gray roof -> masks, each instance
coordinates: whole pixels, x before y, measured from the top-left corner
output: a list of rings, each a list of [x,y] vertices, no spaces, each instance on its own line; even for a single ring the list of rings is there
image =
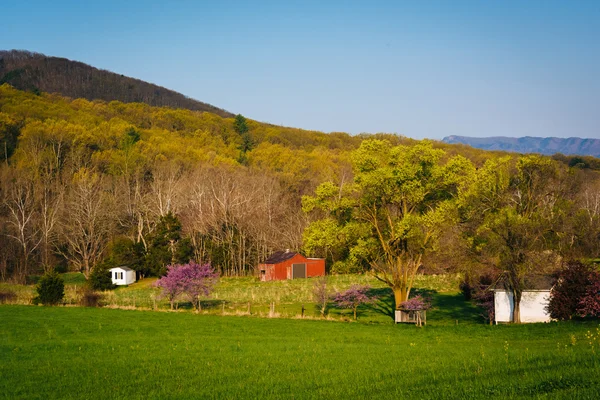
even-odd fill
[[[117,266],[119,267],[114,267],[109,270],[112,270],[118,268],[123,270],[126,271],[134,271],[134,270],[128,267],[124,266]]]
[[[277,251],[267,258],[263,263],[264,264],[277,264],[283,262],[292,258],[299,253],[287,251]]]
[[[553,287],[555,280],[552,276],[548,275],[533,275],[529,276],[526,276],[524,282],[524,291],[549,291]],[[501,276],[496,283],[491,286],[491,289],[501,291],[505,290],[509,290],[509,286],[506,278]]]

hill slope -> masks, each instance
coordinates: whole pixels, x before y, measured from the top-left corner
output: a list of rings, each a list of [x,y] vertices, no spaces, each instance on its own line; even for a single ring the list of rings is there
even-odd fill
[[[187,97],[174,91],[146,82],[104,70],[99,69],[83,63],[62,58],[46,56],[42,54],[23,51],[10,50],[12,51],[0,51],[0,84],[7,83],[18,89],[27,91],[56,93],[73,98],[84,98],[90,100],[100,99],[107,101],[117,100],[125,103],[138,102],[144,103],[154,106],[166,106],[176,108],[183,108],[195,111],[206,111],[225,117],[233,117],[231,113],[211,105]]]
[[[551,137],[547,138],[533,137],[512,138],[510,137],[499,137],[479,138],[460,136],[448,136],[443,139],[443,142],[451,144],[466,144],[479,149],[488,150],[497,150],[524,153],[538,153],[546,155],[552,155],[558,153],[566,155],[576,155],[600,157],[600,139],[586,139],[573,137],[569,138],[557,138]]]

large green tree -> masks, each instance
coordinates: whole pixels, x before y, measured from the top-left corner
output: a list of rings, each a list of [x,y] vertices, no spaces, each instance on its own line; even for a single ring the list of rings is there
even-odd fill
[[[335,236],[338,240],[342,239],[349,248],[348,255],[367,261],[375,277],[390,286],[393,291],[397,308],[409,298],[415,276],[423,261],[423,256],[434,248],[445,226],[456,221],[455,203],[458,193],[466,187],[474,170],[473,165],[462,156],[448,157],[444,151],[433,147],[432,143],[427,141],[420,142],[413,146],[393,146],[386,140],[366,140],[352,155],[354,180],[339,187],[326,182],[317,189],[316,196],[304,197],[303,202],[305,211],[320,210],[322,217],[311,225],[305,238],[305,244],[320,243],[315,236],[318,231],[312,227],[324,225],[323,220],[330,220],[328,230],[338,232]]]
[[[512,293],[514,301],[513,322],[520,323],[520,305],[523,293],[527,286],[527,282],[533,275],[550,271],[556,268],[560,255],[561,232],[566,228],[562,223],[562,217],[572,205],[568,198],[568,173],[566,168],[549,158],[540,156],[530,155],[519,157],[516,161],[508,157],[487,161],[483,167],[478,170],[470,189],[461,200],[461,208],[467,229],[467,235],[482,254],[498,268],[503,285]]]

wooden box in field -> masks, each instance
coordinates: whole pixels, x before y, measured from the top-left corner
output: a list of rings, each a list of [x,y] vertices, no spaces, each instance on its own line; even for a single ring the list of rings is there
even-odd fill
[[[396,309],[395,312],[395,323],[414,323],[419,326],[426,324],[426,310],[410,310]]]

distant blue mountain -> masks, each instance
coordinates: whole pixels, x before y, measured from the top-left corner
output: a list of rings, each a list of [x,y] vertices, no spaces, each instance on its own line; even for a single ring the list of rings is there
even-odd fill
[[[574,137],[568,138],[560,138],[550,137],[546,138],[534,137],[523,137],[519,138],[503,137],[495,137],[481,138],[458,136],[453,136],[444,137],[442,141],[451,144],[465,144],[476,148],[493,151],[503,151],[523,153],[538,153],[546,155],[552,155],[558,153],[566,155],[575,155],[600,157],[600,139],[586,139]]]

